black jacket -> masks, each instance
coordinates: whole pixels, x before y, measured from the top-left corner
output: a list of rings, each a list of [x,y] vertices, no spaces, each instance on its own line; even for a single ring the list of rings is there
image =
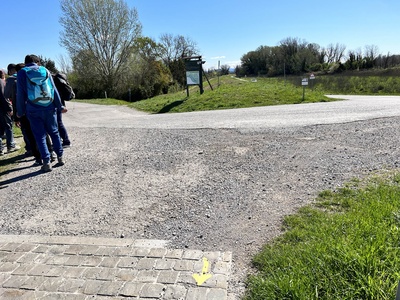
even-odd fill
[[[12,111],[12,105],[10,101],[6,98],[4,94],[5,86],[5,81],[1,79],[0,80],[0,112],[1,114],[5,114]]]

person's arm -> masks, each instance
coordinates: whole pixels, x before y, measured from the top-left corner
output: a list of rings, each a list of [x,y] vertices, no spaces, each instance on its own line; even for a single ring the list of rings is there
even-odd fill
[[[7,103],[8,107],[7,113],[11,116],[12,116],[14,111],[13,100],[14,102],[16,101],[12,99],[12,94],[14,83],[14,79],[10,77],[8,79],[7,77],[6,84],[4,90],[4,96]]]
[[[26,75],[25,71],[21,70],[18,72],[17,79],[17,95],[16,99],[17,117],[22,117],[26,112],[26,108],[27,90],[26,79]]]

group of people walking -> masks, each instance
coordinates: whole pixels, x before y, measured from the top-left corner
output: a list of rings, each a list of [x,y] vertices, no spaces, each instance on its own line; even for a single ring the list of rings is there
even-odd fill
[[[65,163],[63,154],[64,152],[63,148],[70,147],[71,143],[66,129],[62,121],[62,113],[68,112],[65,105],[65,100],[69,100],[74,97],[72,89],[69,85],[65,75],[59,73],[53,74],[41,65],[39,56],[34,55],[26,55],[24,63],[18,64],[9,64],[7,69],[8,75],[7,79],[1,75],[0,84],[0,156],[5,154],[2,138],[5,134],[6,142],[7,152],[13,152],[21,148],[15,143],[13,133],[13,120],[15,125],[21,128],[25,144],[26,155],[35,157],[35,166],[41,166],[41,170],[44,172],[52,171],[52,162],[57,160],[57,165],[61,166]],[[64,88],[67,83],[70,89]]]

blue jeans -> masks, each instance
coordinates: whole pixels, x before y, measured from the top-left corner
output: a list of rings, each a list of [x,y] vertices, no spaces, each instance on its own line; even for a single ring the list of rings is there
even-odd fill
[[[59,158],[63,155],[63,150],[58,130],[57,117],[56,113],[56,109],[45,109],[43,110],[35,110],[27,111],[27,116],[29,120],[32,131],[34,135],[39,152],[40,152],[43,163],[46,164],[50,162],[50,153],[47,146],[46,141],[46,133],[49,135],[53,143],[53,148]]]
[[[7,148],[10,149],[14,147],[15,147],[15,143],[14,138],[12,124],[13,122],[11,117],[6,113],[1,113],[0,118],[0,123],[1,121],[0,128],[0,135],[2,135],[5,133],[6,136]]]
[[[70,140],[69,139],[68,134],[64,125],[62,121],[62,113],[61,111],[57,111],[57,118],[59,134],[63,145],[68,145],[70,144]]]

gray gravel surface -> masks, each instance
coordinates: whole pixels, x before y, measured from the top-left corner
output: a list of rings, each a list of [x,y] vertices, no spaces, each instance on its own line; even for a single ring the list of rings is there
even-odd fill
[[[283,216],[294,213],[300,207],[313,202],[319,192],[326,189],[335,189],[355,177],[362,177],[381,169],[393,169],[399,167],[399,115],[344,123],[297,126],[246,128],[167,128],[135,128],[112,126],[87,126],[78,122],[86,110],[96,106],[70,103],[71,110],[63,117],[74,146],[65,150],[66,165],[54,168],[53,172],[42,174],[30,158],[22,158],[16,168],[0,175],[0,234],[68,235],[159,239],[170,240],[173,248],[232,251],[235,264],[231,287],[238,294],[242,294],[245,275],[251,272],[250,259],[264,244],[280,234]],[[119,111],[111,108],[107,115],[118,121]],[[131,118],[150,117],[137,112]]]

